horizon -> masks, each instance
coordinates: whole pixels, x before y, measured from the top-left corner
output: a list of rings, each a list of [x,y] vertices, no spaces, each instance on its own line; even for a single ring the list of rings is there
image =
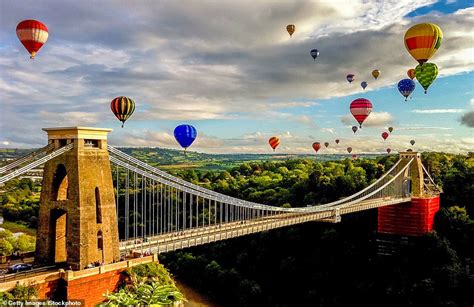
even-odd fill
[[[174,126],[183,123],[192,124],[198,131],[198,137],[188,151],[210,154],[253,154],[302,155],[315,154],[310,145],[315,141],[332,143],[328,148],[322,147],[318,154],[346,154],[345,147],[353,147],[353,154],[383,154],[389,146],[393,153],[410,149],[422,152],[443,152],[467,154],[474,148],[474,72],[473,20],[474,10],[472,1],[428,0],[385,2],[303,1],[296,3],[211,2],[181,5],[177,3],[128,3],[109,1],[99,3],[66,1],[61,3],[46,1],[39,6],[31,1],[1,3],[0,37],[4,43],[0,49],[0,83],[2,112],[0,116],[0,146],[5,149],[43,147],[47,141],[41,127],[78,126],[110,127],[114,129],[109,138],[111,145],[123,147],[153,147],[181,150],[173,135]],[[398,81],[407,77],[405,71],[418,65],[405,48],[403,38],[407,29],[419,22],[433,22],[441,27],[444,37],[440,48],[430,61],[439,66],[439,75],[425,95],[418,81],[411,99],[406,102],[395,87]],[[25,18],[39,19],[48,26],[50,37],[33,61],[28,54],[17,38],[14,27]],[[359,97],[370,99],[375,107],[360,131],[354,134],[350,127],[357,124],[348,111],[350,102]],[[122,95],[135,99],[136,109],[123,129],[110,110],[110,100]],[[281,143],[275,154],[267,143],[270,136],[279,136]],[[379,135],[391,125],[395,128],[386,142]],[[284,26],[294,23],[297,30],[290,39]],[[356,73],[356,81],[349,84],[345,77],[348,72]],[[314,47],[321,53],[314,62],[309,53]],[[372,69],[381,69],[381,75],[375,80],[371,75]],[[359,84],[366,79],[368,86],[364,91]],[[408,144],[411,139],[417,140],[415,146]],[[336,137],[342,144],[334,146]]]

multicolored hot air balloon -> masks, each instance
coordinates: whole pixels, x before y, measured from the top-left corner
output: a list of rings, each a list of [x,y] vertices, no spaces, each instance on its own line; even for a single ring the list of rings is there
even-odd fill
[[[389,148],[386,149],[386,150],[389,155],[391,153],[391,149]]]
[[[357,132],[358,128],[357,126],[352,126],[352,130],[354,134]]]
[[[316,153],[318,152],[321,147],[320,142],[314,142],[312,145],[312,146]]]
[[[440,27],[434,24],[430,23],[423,23],[412,26],[405,34],[404,40],[406,48],[413,58],[421,65],[428,61],[440,47],[443,37]]]
[[[329,142],[325,142],[324,144],[326,148],[329,146]]]
[[[290,24],[286,26],[287,31],[289,34],[291,38],[292,36],[292,35],[295,31],[295,25],[291,24]]]
[[[412,81],[415,77],[415,69],[411,68],[413,69],[409,69],[407,72],[407,75]]]
[[[415,144],[415,140],[410,140],[410,144],[413,146]]]
[[[384,140],[385,140],[389,137],[389,133],[387,132],[383,132],[381,135]]]
[[[131,99],[127,97],[121,96],[117,97],[111,101],[111,103],[110,107],[112,111],[115,115],[122,123],[122,129],[123,127],[125,122],[133,113],[135,109],[135,102]]]
[[[394,129],[393,127],[392,127],[388,127],[388,130],[391,134]]]
[[[352,147],[347,147],[347,152],[350,153],[352,152]]]
[[[424,65],[423,66],[419,65],[415,68],[415,74],[416,78],[425,90],[425,95],[427,92],[427,90],[436,78],[438,74],[438,68],[436,64],[432,63],[424,63]]]
[[[365,91],[365,89],[368,85],[369,84],[365,81],[361,82],[361,86]]]
[[[413,80],[409,79],[403,79],[399,81],[398,85],[398,89],[401,94],[405,97],[405,101],[407,101],[407,99],[415,89],[415,83]]]
[[[47,40],[49,35],[47,27],[42,22],[35,20],[23,20],[17,25],[16,32],[18,37],[20,41],[24,46],[30,54],[30,58],[33,59],[39,50]]]
[[[315,60],[319,55],[319,51],[316,49],[312,49],[310,52],[311,57],[312,55],[313,60]]]
[[[346,77],[347,81],[350,83],[352,83],[355,79],[355,75],[353,74],[348,74]]]
[[[370,114],[372,110],[372,103],[368,100],[364,98],[358,98],[351,102],[350,107],[350,111],[359,124],[359,127],[362,128],[362,124],[365,120]]]
[[[372,71],[372,76],[375,78],[373,79],[377,79],[381,73],[380,70],[376,69]]]
[[[174,130],[174,135],[176,140],[185,150],[193,143],[197,136],[197,132],[196,128],[190,125],[186,124],[182,124],[177,126]]]
[[[338,139],[336,139],[335,142],[337,144],[339,144],[340,140]]]
[[[278,147],[280,143],[280,139],[277,137],[271,137],[268,141],[274,152],[277,147]]]

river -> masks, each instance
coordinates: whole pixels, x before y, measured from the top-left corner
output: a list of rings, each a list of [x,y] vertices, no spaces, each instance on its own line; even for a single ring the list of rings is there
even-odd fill
[[[184,303],[184,307],[202,307],[215,306],[219,306],[219,305],[215,303],[209,298],[203,294],[194,289],[180,281],[175,279],[176,285],[181,291],[185,296],[188,301],[188,302]]]

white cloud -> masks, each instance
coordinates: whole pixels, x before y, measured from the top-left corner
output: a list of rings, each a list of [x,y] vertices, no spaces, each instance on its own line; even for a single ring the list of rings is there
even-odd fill
[[[10,144],[8,141],[2,141],[1,144],[7,146]]]
[[[436,114],[453,113],[461,113],[465,111],[462,109],[416,109],[411,111],[412,113],[427,114]]]
[[[171,2],[136,3],[105,1],[92,5],[87,1],[67,1],[61,4],[46,0],[39,6],[32,0],[6,2],[2,7],[7,13],[0,20],[0,36],[4,45],[0,50],[0,86],[2,109],[0,124],[3,138],[28,146],[37,145],[43,135],[39,128],[54,125],[84,125],[118,123],[108,109],[109,101],[120,94],[132,97],[138,106],[129,125],[137,127],[158,123],[164,129],[169,129],[167,121],[241,119],[265,120],[272,117],[313,126],[316,115],[294,115],[292,108],[323,107],[314,100],[363,92],[357,84],[348,85],[345,80],[348,70],[354,72],[358,81],[370,79],[367,91],[389,86],[403,77],[407,67],[413,67],[416,63],[405,50],[401,38],[407,27],[427,17],[407,18],[407,14],[420,7],[433,4],[435,0],[397,1],[301,1],[296,2],[214,1],[182,4]],[[445,35],[442,46],[433,58],[445,76],[474,70],[472,44],[474,33],[471,28],[474,8],[468,8],[451,14],[429,15],[430,21],[441,25]],[[25,51],[11,31],[20,19],[31,14],[32,10],[47,23],[52,35],[34,61],[30,61]],[[391,114],[378,114],[373,112],[363,126],[383,126],[392,121]],[[294,37],[290,40],[284,28],[290,21],[298,26]],[[316,45],[322,55],[314,62],[307,52]],[[373,68],[380,68],[383,75],[374,81],[369,73]],[[245,143],[232,148],[252,148]],[[165,134],[163,145],[172,145]],[[288,130],[283,122],[280,130]]]

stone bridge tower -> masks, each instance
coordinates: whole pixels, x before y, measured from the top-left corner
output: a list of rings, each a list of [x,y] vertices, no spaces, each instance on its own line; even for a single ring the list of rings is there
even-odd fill
[[[119,260],[118,229],[113,183],[107,147],[107,135],[112,129],[78,127],[52,128],[42,129],[48,133],[48,144],[54,144],[55,149],[73,143],[73,148],[65,153],[45,163],[40,203],[35,261],[40,264],[63,264],[76,270],[81,269],[94,262],[109,263]]]

